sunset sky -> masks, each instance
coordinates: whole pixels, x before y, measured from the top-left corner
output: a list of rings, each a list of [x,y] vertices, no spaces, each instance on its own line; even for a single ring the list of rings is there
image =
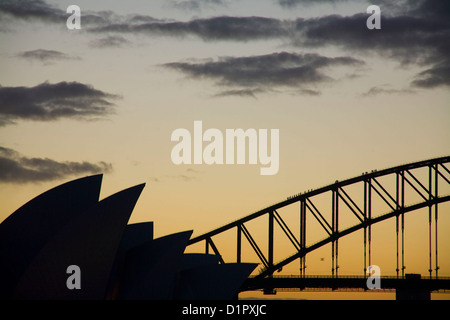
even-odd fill
[[[129,222],[154,221],[155,237],[191,229],[198,235],[237,219],[298,193],[370,171],[450,154],[450,2],[437,0],[372,1],[342,0],[199,0],[61,1],[0,0],[0,221],[38,194],[67,181],[100,172],[104,173],[101,198],[134,185],[147,183]],[[203,121],[203,129],[216,128],[224,132],[228,128],[279,129],[279,172],[275,175],[260,175],[260,165],[174,165],[171,159],[171,134],[175,129],[186,128],[192,133],[195,120]],[[450,247],[450,237],[444,232],[450,228],[449,204],[440,208],[440,249]],[[68,30],[66,9],[71,3],[81,7],[81,30]],[[381,30],[369,30],[366,25],[370,3],[381,7]],[[450,258],[442,256],[443,275],[450,276]],[[422,235],[428,240],[425,222]],[[324,255],[330,260],[328,248]]]

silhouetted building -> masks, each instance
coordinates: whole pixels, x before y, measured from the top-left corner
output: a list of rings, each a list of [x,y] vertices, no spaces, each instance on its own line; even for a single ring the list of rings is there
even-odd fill
[[[236,296],[241,285],[254,269],[257,264],[220,264],[216,256],[197,254],[183,254],[192,232],[188,231],[153,239],[153,222],[148,222],[126,225],[145,184],[123,190],[99,202],[102,175],[95,175],[66,183],[37,196],[12,214],[0,224],[0,298],[5,299],[224,299],[230,299]],[[80,268],[80,288],[69,288],[67,268],[74,264]]]

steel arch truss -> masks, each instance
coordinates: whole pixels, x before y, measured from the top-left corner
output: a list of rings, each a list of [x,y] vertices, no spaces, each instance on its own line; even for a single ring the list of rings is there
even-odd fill
[[[205,240],[205,252],[209,254],[209,247],[224,262],[220,253],[213,240],[214,236],[230,230],[235,230],[237,239],[236,254],[236,262],[240,263],[242,259],[242,234],[262,263],[263,267],[257,277],[268,277],[284,266],[298,259],[300,260],[300,275],[306,275],[306,254],[330,243],[332,244],[332,275],[338,275],[339,266],[338,261],[339,245],[339,239],[358,230],[364,229],[364,271],[371,262],[371,247],[372,225],[390,218],[395,218],[396,228],[397,276],[405,276],[405,240],[404,236],[405,224],[404,214],[422,208],[428,208],[429,260],[429,272],[431,277],[434,271],[436,278],[438,274],[438,205],[443,202],[450,201],[450,195],[439,194],[439,190],[446,188],[450,185],[450,171],[446,166],[450,161],[450,156],[407,164],[378,171],[365,172],[360,176],[342,181],[337,181],[330,185],[314,190],[292,196],[283,201],[190,240],[189,245],[200,242]],[[280,262],[274,263],[274,227],[276,223],[295,249],[295,253]],[[267,241],[263,246],[254,239],[245,224],[258,218],[263,219],[268,219]],[[292,205],[298,205],[300,229],[297,237],[276,210]],[[327,238],[308,246],[306,242],[307,224],[307,216],[315,219],[327,234]],[[358,223],[352,227],[340,230],[339,219],[342,215],[343,208],[356,217]],[[327,212],[318,208],[314,202],[314,196],[327,195],[332,199]],[[373,211],[373,204],[374,200],[381,202],[388,208],[388,212],[377,216]],[[358,188],[362,191],[363,195],[362,199],[357,199],[345,190],[351,186]],[[420,200],[412,204],[407,195],[412,195]],[[382,182],[385,177],[389,177],[390,183]]]

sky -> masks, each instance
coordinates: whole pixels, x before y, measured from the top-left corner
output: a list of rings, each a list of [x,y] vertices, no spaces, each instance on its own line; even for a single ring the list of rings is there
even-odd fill
[[[450,154],[450,3],[438,0],[368,1],[346,0],[254,0],[86,1],[0,0],[0,221],[38,194],[69,180],[97,173],[104,173],[101,199],[133,185],[147,183],[129,222],[154,221],[156,237],[188,229],[199,235],[298,193],[359,175],[364,172]],[[260,175],[260,164],[174,164],[171,158],[173,131],[182,127],[194,134],[194,121],[202,121],[203,129],[214,128],[222,132],[232,128],[279,129],[279,171],[273,175]],[[81,29],[68,30],[66,8],[74,3],[81,8]],[[381,8],[381,29],[368,29],[366,23],[370,15],[365,11],[373,3]],[[450,239],[440,232],[440,249],[450,245]],[[448,230],[450,223],[443,213],[440,230]],[[387,235],[389,226],[379,232]],[[449,258],[446,274],[450,276]]]

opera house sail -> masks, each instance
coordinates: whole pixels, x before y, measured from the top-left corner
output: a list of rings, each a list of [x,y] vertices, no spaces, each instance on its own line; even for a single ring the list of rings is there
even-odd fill
[[[153,222],[127,224],[145,184],[138,185],[124,190],[99,201],[102,175],[95,175],[71,181],[56,187],[34,198],[13,213],[0,224],[0,299],[62,299],[66,300],[81,299],[147,299],[152,300],[193,299],[231,299],[235,297],[244,281],[255,268],[257,264],[219,264],[219,259],[212,255],[183,253],[193,231],[187,231],[165,236],[157,239],[153,239]],[[79,286],[75,288],[68,285],[70,275],[68,271],[73,265],[79,273]]]

